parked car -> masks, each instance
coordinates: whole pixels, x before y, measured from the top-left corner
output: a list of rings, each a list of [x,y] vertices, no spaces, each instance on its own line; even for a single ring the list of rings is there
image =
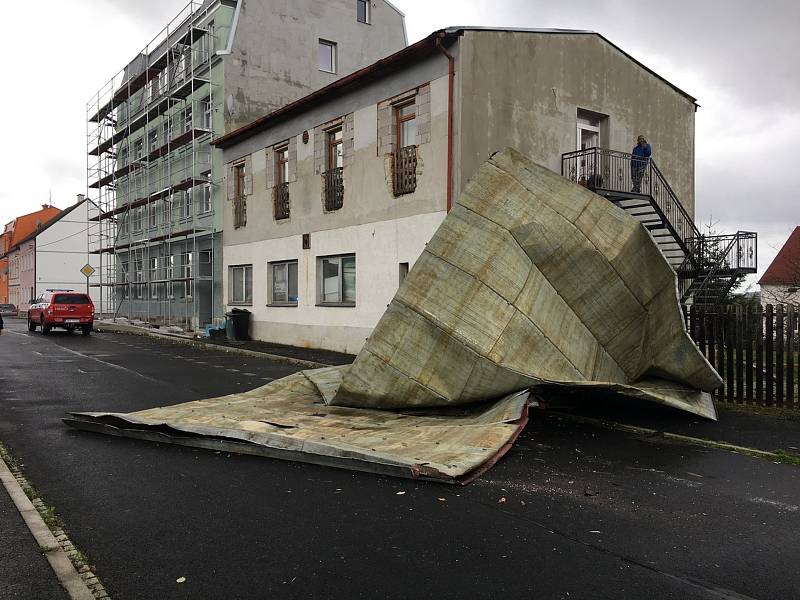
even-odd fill
[[[17,317],[17,307],[12,304],[0,304],[0,315],[5,316],[12,316]]]
[[[94,313],[94,306],[90,296],[84,293],[75,292],[71,290],[49,290],[33,301],[27,313],[28,331],[35,331],[36,327],[40,326],[44,335],[48,334],[52,328],[56,327],[65,329],[69,332],[81,328],[83,335],[90,335],[93,329]]]

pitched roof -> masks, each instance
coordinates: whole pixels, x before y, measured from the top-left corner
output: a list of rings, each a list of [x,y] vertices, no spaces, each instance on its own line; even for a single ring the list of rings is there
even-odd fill
[[[438,52],[438,43],[449,45],[466,31],[510,32],[559,35],[582,35],[595,36],[619,51],[627,58],[669,86],[697,106],[696,99],[653,71],[599,33],[587,30],[553,29],[533,29],[460,26],[437,30],[421,40],[367,66],[335,81],[303,97],[213,140],[211,144],[223,149],[228,148],[267,128],[274,123],[295,112],[346,89],[351,89],[364,85],[389,73],[406,63],[413,63],[421,57]]]
[[[783,285],[793,283],[800,283],[800,226],[797,226],[792,233],[759,281],[759,285]]]
[[[16,244],[18,245],[36,237],[72,212],[77,208],[89,200],[86,197],[60,212],[59,208],[59,213],[46,222],[41,227],[37,228],[24,238],[19,240]]]
[[[53,206],[49,206],[38,211],[15,218],[13,231],[9,245],[9,250],[19,244],[26,239],[39,228],[44,226],[61,214],[61,210]]]

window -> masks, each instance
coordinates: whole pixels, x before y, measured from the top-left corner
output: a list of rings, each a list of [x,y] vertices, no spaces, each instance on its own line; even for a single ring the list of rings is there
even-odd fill
[[[128,223],[129,219],[127,214],[123,214],[119,220],[119,233],[118,231],[120,237],[128,235]]]
[[[245,164],[241,163],[233,166],[232,172],[234,189],[234,197],[233,201],[234,207],[234,228],[240,228],[246,226],[247,219],[245,189]]]
[[[142,231],[143,227],[143,220],[142,207],[132,208],[133,230],[134,232],[138,232]]]
[[[336,43],[320,39],[319,42],[319,69],[326,72],[332,73],[336,73],[337,52],[337,47]]]
[[[414,100],[394,107],[395,121],[395,129],[396,143],[393,164],[393,191],[395,196],[411,193],[415,191],[416,187],[417,156],[416,149],[417,127],[416,110]]]
[[[139,137],[134,143],[133,152],[134,160],[140,160],[143,156],[143,139]]]
[[[204,183],[200,188],[200,198],[201,212],[204,214],[209,213],[213,210],[212,195],[212,190],[211,183]]]
[[[171,117],[165,117],[165,119],[163,122],[162,127],[163,143],[165,144],[171,141],[172,135]]]
[[[192,105],[188,105],[183,114],[184,128],[184,133],[192,130],[193,126]]]
[[[289,168],[288,147],[283,147],[275,150],[275,158],[276,174],[275,179],[277,186],[288,182]]]
[[[298,302],[298,294],[297,290],[298,286],[297,278],[298,272],[298,262],[296,260],[280,262],[270,263],[268,267],[269,271],[270,289],[270,304],[277,305],[289,305],[296,306]]]
[[[369,0],[357,0],[357,21],[361,23],[368,24],[370,23],[370,4]]]
[[[356,297],[356,261],[354,253],[347,255],[324,257],[318,259],[318,298],[319,304],[355,306]]]
[[[209,250],[199,250],[198,275],[201,277],[213,277],[213,251]]]
[[[173,206],[175,210],[176,219],[187,219],[192,217],[192,200],[190,195],[186,191],[180,190],[173,193]]]
[[[212,128],[212,106],[211,102],[210,97],[206,97],[200,104],[202,112],[202,119],[201,128],[210,131]]]
[[[399,284],[402,284],[404,280],[408,274],[409,270],[409,262],[400,262],[399,265]]]
[[[229,267],[229,304],[252,304],[252,265],[238,265]]]
[[[274,216],[275,220],[280,220],[290,218],[290,207],[288,177],[289,175],[289,158],[288,147],[283,147],[275,150],[275,172],[274,207]]]
[[[149,216],[149,224],[150,228],[155,228],[157,225],[157,211],[155,205],[151,204],[148,204],[147,208]]]
[[[158,127],[149,132],[149,152],[154,152],[159,146],[158,142],[159,140],[159,136]]]
[[[192,283],[191,279],[193,278],[193,254],[190,252],[185,252],[180,254],[181,271],[180,275],[183,280],[184,297],[188,298],[192,298]]]
[[[174,278],[174,266],[175,262],[174,255],[169,255],[165,257],[165,278],[167,281],[166,290],[166,294],[168,298],[174,298],[174,294],[173,285],[172,279]]]
[[[123,147],[119,149],[118,158],[118,167],[125,167],[128,163],[128,151],[127,147]]]
[[[233,170],[234,182],[234,193],[236,197],[240,197],[244,196],[245,192],[245,164],[241,163],[233,166]]]
[[[417,128],[416,117],[416,109],[413,101],[400,106],[395,107],[396,123],[397,149],[409,146],[416,145],[416,132]]]
[[[330,170],[343,167],[343,132],[341,127],[330,130],[326,132],[327,148],[326,157],[327,169]]]

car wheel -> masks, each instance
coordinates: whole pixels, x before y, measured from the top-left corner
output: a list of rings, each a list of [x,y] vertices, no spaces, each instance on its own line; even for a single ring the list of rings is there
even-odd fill
[[[47,335],[50,333],[51,327],[45,323],[43,316],[41,322],[42,333],[43,335]]]
[[[92,332],[93,328],[92,325],[87,325],[82,327],[82,332],[84,336],[89,336]]]
[[[28,331],[32,332],[35,331],[36,327],[36,325],[33,321],[28,318],[27,327],[28,325]]]

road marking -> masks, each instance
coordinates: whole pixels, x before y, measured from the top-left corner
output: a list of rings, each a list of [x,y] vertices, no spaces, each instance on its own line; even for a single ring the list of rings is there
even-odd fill
[[[93,356],[87,355],[71,349],[59,346],[64,351],[86,358],[93,360],[105,366],[119,370],[136,376],[155,383],[160,383],[159,381],[135,371],[97,358]]]
[[[791,512],[797,512],[800,508],[799,506],[785,503],[764,498],[758,497],[754,497],[749,499],[750,501],[758,504],[762,504],[772,506],[784,510]]]
[[[28,335],[23,333],[18,332],[11,330],[7,330],[7,333],[24,337],[28,337]]]

